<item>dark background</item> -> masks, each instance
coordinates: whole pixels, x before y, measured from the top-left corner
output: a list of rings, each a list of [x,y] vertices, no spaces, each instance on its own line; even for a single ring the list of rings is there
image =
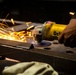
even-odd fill
[[[5,19],[8,19],[13,18],[14,20],[27,21],[38,22],[42,23],[49,20],[53,21],[57,23],[69,24],[68,23],[71,18],[71,14],[70,16],[69,13],[70,11],[75,12],[76,10],[76,1],[74,0],[0,0],[0,18],[5,18],[7,15],[8,14],[10,15]]]

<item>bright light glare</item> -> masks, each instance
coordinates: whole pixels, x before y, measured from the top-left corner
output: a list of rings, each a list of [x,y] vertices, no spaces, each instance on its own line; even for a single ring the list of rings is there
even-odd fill
[[[76,13],[74,12],[69,12],[70,15],[74,15]]]
[[[15,22],[14,21],[11,17],[11,21],[14,26]]]

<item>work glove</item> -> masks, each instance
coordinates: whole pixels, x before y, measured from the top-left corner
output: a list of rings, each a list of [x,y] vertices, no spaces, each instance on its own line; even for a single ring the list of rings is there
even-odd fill
[[[58,39],[59,43],[61,43],[62,44],[63,42],[65,46],[74,47],[76,47],[76,19],[71,19],[69,23],[60,35],[59,35]]]
[[[5,68],[2,72],[3,75],[58,75],[58,72],[54,70],[52,66],[46,63],[38,62],[32,61],[34,62],[21,62],[11,66]]]

